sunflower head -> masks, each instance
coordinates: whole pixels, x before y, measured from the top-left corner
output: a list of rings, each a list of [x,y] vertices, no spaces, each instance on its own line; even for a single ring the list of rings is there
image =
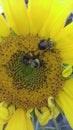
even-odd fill
[[[60,52],[53,47],[55,46],[54,43],[50,40],[44,40],[39,37],[37,36],[39,35],[34,36],[32,35],[28,35],[25,37],[21,35],[17,36],[10,36],[5,38],[4,39],[0,48],[0,58],[1,56],[0,62],[1,62],[0,66],[1,76],[0,74],[1,88],[1,99],[13,103],[17,106],[19,107],[23,107],[25,109],[33,108],[37,107],[38,108],[46,105],[47,103],[47,98],[51,96],[52,94],[55,98],[58,92],[62,87],[63,82],[63,78],[61,74],[62,72],[61,59],[58,54]]]

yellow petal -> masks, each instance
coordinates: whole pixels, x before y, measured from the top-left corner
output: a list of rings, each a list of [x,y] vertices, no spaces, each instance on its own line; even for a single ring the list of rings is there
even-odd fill
[[[7,121],[5,120],[9,120],[8,119],[9,114],[7,109],[3,107],[0,107],[0,120]]]
[[[72,73],[72,65],[68,65],[64,70],[63,69],[62,76],[66,78],[67,77],[69,77]]]
[[[31,122],[32,121],[28,119],[30,118],[27,117],[25,112],[21,109],[17,109],[13,116],[12,117],[9,121],[5,129],[6,130],[30,130],[28,129],[29,127],[30,129],[31,130],[33,130],[32,127],[33,127]]]
[[[42,0],[29,0],[28,5],[28,11],[30,22],[30,33],[35,34],[37,34],[43,26],[45,22],[47,19],[50,8],[50,7],[52,4],[51,5],[51,0],[44,0],[46,1]]]
[[[5,102],[3,101],[4,102],[0,102],[0,107],[2,107],[3,106]]]
[[[57,35],[56,37],[55,35],[55,40],[58,42],[59,40],[59,43],[62,39],[66,40],[65,39],[73,40],[73,36],[72,38],[73,34],[72,36],[73,30],[73,22],[69,24],[62,29]],[[62,43],[61,43],[59,44],[64,44]],[[57,43],[57,44],[58,44],[58,43]]]
[[[62,62],[66,64],[69,64],[73,65],[73,54],[71,53],[73,50],[71,48],[64,51],[61,51],[60,54],[61,59],[62,57]]]
[[[51,110],[54,110],[52,109],[56,106],[55,105],[53,102],[54,98],[53,97],[49,97],[51,98],[48,98],[48,105]]]
[[[31,118],[31,114],[33,110],[34,109],[29,109],[26,114],[27,114],[27,117],[30,118]]]
[[[28,118],[26,118],[27,130],[34,130],[34,128],[30,119],[31,118],[26,117]]]
[[[57,118],[59,116],[60,112],[57,107],[54,107],[53,111],[51,113],[51,117],[53,118]]]
[[[50,110],[51,118],[56,118],[60,113],[56,106],[55,107],[54,99],[55,98],[51,97],[49,98],[48,99],[48,106]]]
[[[17,34],[21,34],[25,35],[29,33],[28,20],[26,6],[24,2],[24,0],[2,0],[2,4],[4,11],[5,14],[8,21],[9,26],[12,28],[13,28],[13,29]]]
[[[60,55],[62,58],[64,63],[71,64],[73,64],[73,23],[70,24],[63,29],[62,28],[61,32],[59,32],[57,36],[55,38],[56,44],[56,48],[60,50]]]
[[[73,128],[73,79],[69,79],[71,80],[66,81],[64,85],[62,92],[61,90],[60,92],[56,100],[57,100],[57,102],[65,114],[72,128]]]
[[[71,12],[73,8],[73,0],[61,0],[63,1],[59,0],[53,0],[55,1],[51,3],[52,5],[52,6],[49,12],[48,11],[49,15],[48,13],[48,18],[46,22],[44,27],[43,28],[40,33],[41,36],[45,36],[45,38],[49,38],[50,37],[54,39],[54,36],[57,35],[57,34],[60,30],[61,29],[64,27],[65,23],[67,18]]]
[[[6,23],[6,22],[1,14],[0,15],[0,36],[8,36],[10,33],[9,29]]]
[[[47,124],[50,119],[50,113],[48,108],[47,107],[43,107],[42,109],[41,107],[41,112],[43,113],[40,113],[38,109],[35,109],[35,113],[39,122],[42,126]]]
[[[3,125],[0,121],[0,130],[3,130],[4,124]]]
[[[2,121],[0,121],[0,130],[3,130],[4,128],[5,123]]]
[[[15,106],[14,105],[10,105],[8,108],[9,115],[8,119],[11,118],[15,111]]]

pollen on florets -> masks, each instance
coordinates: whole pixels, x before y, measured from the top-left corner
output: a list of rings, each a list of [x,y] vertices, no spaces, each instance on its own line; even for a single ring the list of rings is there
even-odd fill
[[[0,89],[0,99],[5,101],[10,102],[14,104],[18,107],[22,107],[26,110],[30,108],[34,108],[36,107],[38,108],[46,105],[47,103],[48,97],[52,96],[56,98],[57,94],[59,91],[63,86],[64,78],[63,80],[62,74],[61,59],[59,55],[59,51],[55,49],[53,50],[55,51],[47,50],[48,51],[40,50],[38,47],[38,45],[41,39],[37,36],[36,36],[29,35],[25,37],[23,36],[11,36],[4,38],[4,39],[1,46],[0,47]]]

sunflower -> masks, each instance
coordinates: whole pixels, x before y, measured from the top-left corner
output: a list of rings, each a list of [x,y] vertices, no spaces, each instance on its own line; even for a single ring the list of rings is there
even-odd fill
[[[1,130],[5,127],[5,130],[33,130],[34,128],[32,121],[32,113],[34,113],[41,125],[46,125],[50,119],[53,112],[55,108],[54,100],[60,106],[67,118],[72,128],[73,128],[73,111],[72,113],[73,107],[72,103],[73,97],[73,79],[71,78],[73,61],[73,23],[68,24],[70,25],[65,26],[66,20],[69,15],[73,9],[73,0],[51,0],[37,0],[29,0],[27,8],[24,1],[25,0],[2,0],[2,6],[6,17],[5,20],[1,14],[0,17],[0,102],[1,100],[0,107],[0,124]]]

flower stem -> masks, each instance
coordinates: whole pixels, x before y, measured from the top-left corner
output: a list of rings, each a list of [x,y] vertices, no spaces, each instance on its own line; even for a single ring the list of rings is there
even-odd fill
[[[56,130],[59,130],[58,125],[56,119],[57,118],[54,118],[52,119]]]

